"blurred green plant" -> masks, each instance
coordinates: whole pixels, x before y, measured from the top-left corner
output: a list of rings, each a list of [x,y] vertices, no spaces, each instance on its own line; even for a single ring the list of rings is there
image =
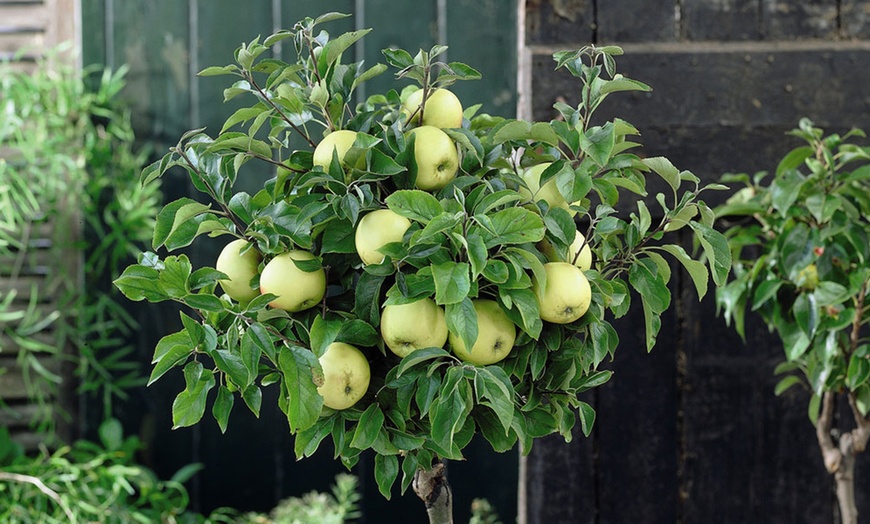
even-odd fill
[[[256,513],[247,513],[239,520],[239,524],[341,524],[352,521],[360,517],[359,502],[362,497],[359,491],[359,482],[356,476],[349,474],[340,474],[336,476],[330,493],[324,492],[312,491],[300,497],[290,497],[283,500],[268,514]]]
[[[44,449],[35,457],[24,456],[20,446],[11,439],[6,428],[0,428],[0,521],[10,524],[25,523],[51,524],[56,523],[168,523],[213,524],[234,522],[235,514],[232,510],[218,509],[207,517],[188,511],[189,497],[184,485],[201,467],[195,464],[183,467],[168,481],[159,480],[152,471],[135,463],[134,456],[141,444],[136,437],[123,437],[121,425],[116,419],[104,421],[99,430],[100,443],[79,441],[51,452]]]
[[[80,71],[56,58],[56,50],[27,73],[0,63],[0,230],[0,344],[0,353],[12,353],[24,376],[28,395],[40,408],[30,422],[39,430],[51,434],[58,412],[53,402],[62,381],[58,360],[72,357],[79,391],[99,398],[102,406],[101,420],[112,416],[113,401],[144,381],[137,364],[126,357],[134,350],[127,338],[136,324],[110,283],[121,266],[134,259],[150,236],[161,200],[160,185],[140,186],[137,179],[147,155],[135,148],[130,116],[117,96],[125,84],[126,69]]]
[[[860,130],[827,135],[806,118],[790,133],[806,142],[785,155],[770,178],[767,173],[726,175],[723,181],[745,186],[715,211],[720,222],[729,226],[725,234],[733,252],[734,265],[730,282],[716,293],[718,305],[726,320],[745,338],[745,312],[757,314],[782,341],[786,359],[774,372],[785,376],[774,389],[777,396],[798,383],[810,389],[809,416],[815,427],[826,469],[835,476],[843,523],[857,522],[854,486],[855,457],[870,442],[870,339],[866,330],[870,318],[870,148],[857,142],[866,135]],[[855,427],[848,429],[848,417],[835,417],[836,398],[847,400]]]

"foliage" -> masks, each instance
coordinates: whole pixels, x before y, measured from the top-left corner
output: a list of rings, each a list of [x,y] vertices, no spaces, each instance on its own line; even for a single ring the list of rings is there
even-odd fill
[[[62,379],[48,362],[58,360],[68,342],[75,350],[77,377],[83,391],[101,396],[104,418],[111,415],[113,398],[124,397],[126,389],[142,383],[141,372],[125,358],[133,349],[124,339],[135,326],[116,290],[105,284],[138,254],[154,227],[154,215],[160,202],[159,185],[140,186],[138,176],[144,163],[144,153],[133,151],[134,138],[128,112],[116,98],[124,84],[124,71],[80,72],[50,54],[28,74],[0,64],[0,87],[4,93],[0,115],[0,148],[5,151],[6,160],[0,159],[0,277],[10,283],[9,291],[0,293],[0,330],[10,346],[0,348],[15,355],[28,380],[30,397],[44,406],[36,422],[49,429],[54,414],[46,406]],[[79,267],[74,261],[80,252],[84,263]],[[74,225],[83,222],[81,231]]]
[[[771,178],[767,173],[728,175],[722,180],[744,184],[742,188],[716,211],[718,216],[731,222],[726,234],[732,248],[735,262],[731,281],[716,294],[723,316],[745,337],[745,316],[748,311],[759,315],[783,342],[786,358],[776,372],[787,375],[776,386],[777,395],[800,382],[806,384],[812,392],[809,413],[815,423],[824,391],[847,391],[853,394],[861,413],[866,416],[870,407],[870,342],[860,331],[870,319],[870,308],[866,306],[870,268],[870,149],[854,142],[865,134],[856,129],[844,135],[827,134],[805,118],[791,134],[807,142],[784,155]]]
[[[247,514],[238,522],[242,524],[341,524],[359,518],[360,514],[358,507],[361,496],[359,492],[359,481],[355,476],[348,474],[340,474],[335,477],[335,482],[330,493],[312,491],[300,497],[290,497],[284,500],[267,515],[254,513]]]
[[[37,522],[41,524],[86,522],[113,523],[139,523],[148,524],[156,522],[200,523],[232,522],[230,511],[217,510],[207,518],[187,511],[189,497],[183,484],[200,468],[195,465],[182,468],[169,481],[161,481],[150,470],[134,463],[134,454],[141,444],[136,437],[122,437],[120,422],[111,419],[104,422],[99,429],[100,443],[80,441],[52,452],[44,450],[36,457],[25,456],[18,445],[13,442],[5,428],[0,429],[0,520],[12,524]]]
[[[364,449],[375,450],[375,479],[386,497],[400,474],[403,492],[418,469],[428,469],[438,459],[459,459],[474,433],[481,433],[497,452],[518,445],[528,454],[535,438],[557,432],[569,440],[576,423],[589,435],[595,411],[577,396],[608,381],[612,373],[599,367],[616,349],[619,337],[607,318],[624,316],[635,298],[643,310],[646,348],[653,348],[663,312],[671,305],[669,255],[687,270],[701,297],[710,279],[723,284],[731,262],[726,239],[713,229],[713,212],[699,197],[705,189],[694,174],[677,169],[666,158],[641,158],[635,154],[637,129],[623,119],[596,123],[593,113],[611,93],[650,89],[615,72],[619,47],[588,47],[554,54],[556,65],[579,79],[578,105],[556,104],[560,117],[549,122],[530,122],[476,113],[480,106],[465,107],[462,126],[445,130],[460,152],[460,173],[447,187],[429,192],[414,188],[418,172],[412,116],[402,113],[401,104],[413,87],[398,87],[353,103],[357,86],[388,68],[340,61],[368,29],[332,37],[319,26],[343,15],[327,14],[241,46],[232,65],[206,68],[200,75],[236,77],[224,93],[226,100],[249,100],[229,117],[218,134],[210,136],[200,129],[187,132],[170,152],[142,172],[145,185],[172,169],[186,170],[202,199],[183,198],[166,205],[157,217],[152,247],[177,253],[203,235],[245,238],[263,258],[260,268],[281,253],[295,248],[313,253],[316,261],[296,264],[304,272],[328,270],[329,292],[318,306],[294,314],[267,306],[275,295],[265,294],[241,303],[218,291],[217,282],[229,276],[208,266],[195,268],[186,254],[145,254],[114,283],[129,299],[182,303],[181,330],[161,338],[154,353],[151,383],[180,366],[186,383],[173,404],[174,427],[198,424],[212,398],[212,415],[224,431],[237,394],[254,414],[260,413],[263,387],[279,388],[279,406],[287,416],[298,458],[310,456],[330,436],[338,459],[352,467]],[[479,335],[473,299],[494,299],[516,328],[517,340],[508,358],[495,364],[480,366],[461,361],[443,347],[420,349],[401,359],[386,351],[378,329],[383,305],[413,302],[428,296],[444,309],[450,332],[469,346]],[[544,240],[564,257],[580,223],[595,256],[595,266],[584,274],[592,288],[591,307],[581,319],[563,325],[543,321],[534,285],[546,286]],[[316,386],[324,381],[319,359],[333,340],[362,347],[371,365],[372,382],[366,396],[352,408],[338,411],[324,407]],[[382,51],[397,78],[427,91],[480,77],[468,64],[439,62],[444,46],[412,54],[396,48]],[[362,215],[384,207],[408,219],[412,225],[401,241],[383,245],[384,263],[363,265],[355,252],[354,231]],[[570,209],[523,196],[525,169],[543,162],[553,162],[541,175],[541,184],[552,180]],[[343,160],[335,151],[328,169],[314,165],[312,150],[324,136],[341,128],[358,132]],[[685,227],[704,252],[697,258],[664,237]],[[237,178],[257,176],[265,164],[272,174],[253,195],[233,189]],[[268,57],[270,46],[289,39],[299,58],[291,64]],[[658,178],[666,189],[654,197],[655,212],[646,204],[648,175]]]

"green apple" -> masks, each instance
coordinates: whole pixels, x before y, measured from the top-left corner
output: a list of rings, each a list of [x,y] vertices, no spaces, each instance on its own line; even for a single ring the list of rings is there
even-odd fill
[[[251,286],[251,281],[258,275],[258,266],[261,259],[260,253],[252,246],[243,253],[243,249],[247,248],[250,244],[244,239],[235,239],[223,247],[216,261],[215,269],[225,274],[230,278],[217,281],[225,293],[234,300],[244,303],[248,302],[259,295],[259,291]]]
[[[559,191],[554,178],[549,179],[541,188],[540,181],[541,175],[552,163],[546,162],[524,169],[521,175],[528,188],[520,186],[519,190],[520,194],[531,200],[538,201],[546,201],[549,207],[561,207],[570,213],[572,217],[576,215],[577,211],[570,208],[569,204]]]
[[[379,209],[366,214],[359,220],[355,234],[355,245],[357,253],[366,265],[383,263],[385,255],[377,250],[389,243],[396,242],[401,242],[405,233],[411,225],[411,221],[389,209]]]
[[[567,262],[572,263],[584,271],[591,269],[592,259],[592,254],[590,246],[586,243],[585,236],[578,230],[573,241],[568,247],[566,257],[556,251],[553,245],[545,239],[541,241],[538,245],[539,250],[545,255],[550,262]]]
[[[299,269],[293,260],[304,261],[314,260],[315,256],[307,251],[297,250],[292,250],[276,256],[265,265],[260,277],[260,290],[262,294],[270,293],[278,296],[269,305],[274,308],[281,309],[291,312],[297,312],[316,306],[324,297],[326,289],[326,282],[325,271],[321,268],[310,272]]]
[[[323,372],[323,384],[316,388],[318,392],[323,398],[325,406],[336,410],[347,409],[355,404],[364,396],[368,389],[371,376],[370,366],[365,356],[357,347],[341,342],[333,342],[327,348],[323,355],[318,359]]]
[[[437,127],[424,125],[413,129],[408,133],[415,135],[414,152],[417,169],[415,186],[420,190],[431,191],[442,189],[455,178],[459,165],[459,158],[456,146],[452,139],[443,131]]]
[[[403,358],[415,350],[430,347],[443,347],[448,337],[448,330],[444,310],[430,298],[424,298],[414,302],[403,304],[392,304],[384,307],[381,317],[380,331],[383,339],[388,348],[395,354]]]
[[[428,125],[440,128],[457,128],[462,126],[463,112],[462,104],[456,95],[447,89],[439,88],[430,92],[423,109],[422,120],[419,109],[423,101],[423,89],[412,92],[403,103],[402,112],[408,117],[414,115],[412,122],[418,125]]]
[[[546,276],[546,286],[542,286],[538,280],[534,278],[532,288],[538,300],[541,318],[546,321],[559,324],[565,324],[573,322],[582,317],[588,311],[591,301],[591,287],[586,277],[580,268],[568,262],[548,262],[543,265]]]
[[[473,299],[473,303],[478,323],[478,336],[470,351],[460,337],[450,332],[448,338],[451,349],[456,356],[465,362],[483,366],[496,363],[507,357],[513,347],[516,337],[516,327],[503,311],[497,302],[487,299]]]
[[[355,141],[358,132],[350,130],[337,130],[326,136],[315,148],[313,155],[313,165],[322,167],[328,173],[333,157],[333,152],[336,151],[339,161],[344,163],[344,157]]]

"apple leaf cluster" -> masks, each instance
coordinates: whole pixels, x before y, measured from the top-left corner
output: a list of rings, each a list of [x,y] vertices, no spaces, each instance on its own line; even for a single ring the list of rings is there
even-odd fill
[[[865,418],[870,408],[870,341],[861,331],[870,319],[870,308],[867,303],[870,260],[870,148],[856,143],[866,135],[860,130],[827,135],[806,118],[790,133],[806,142],[783,156],[772,176],[766,173],[727,175],[722,180],[744,186],[715,211],[722,222],[730,225],[726,232],[735,260],[731,281],[717,291],[717,302],[724,317],[743,337],[746,312],[758,314],[782,340],[786,359],[775,372],[785,375],[775,388],[778,395],[798,383],[807,384],[812,392],[809,414],[815,423],[824,393],[845,391],[852,397],[854,405]]]
[[[479,105],[464,108],[448,91],[453,82],[479,79],[479,73],[467,64],[438,61],[446,48],[439,46],[413,55],[401,49],[384,50],[384,64],[342,63],[342,56],[367,30],[332,37],[319,26],[342,15],[330,13],[239,47],[232,65],[206,68],[201,74],[236,77],[224,93],[227,100],[245,96],[251,102],[233,113],[215,137],[197,129],[185,134],[170,152],[142,172],[146,184],[174,168],[184,169],[203,199],[182,198],[166,205],[157,217],[152,247],[174,253],[203,235],[229,237],[227,261],[196,269],[184,254],[146,254],[114,283],[131,299],[184,304],[181,331],[163,337],[155,349],[151,382],[180,367],[186,381],[171,410],[176,428],[200,422],[208,405],[222,430],[238,396],[256,415],[261,409],[263,388],[276,388],[300,458],[311,455],[330,437],[337,456],[350,468],[365,449],[375,451],[375,479],[386,497],[401,473],[401,489],[407,489],[417,469],[429,469],[437,459],[459,459],[474,434],[481,434],[498,452],[521,446],[527,454],[535,438],[558,432],[569,440],[577,423],[588,436],[596,414],[578,395],[607,381],[612,374],[599,366],[615,352],[619,337],[608,319],[624,316],[635,299],[643,309],[646,347],[651,350],[670,299],[671,258],[687,271],[702,297],[710,280],[723,284],[731,264],[727,240],[713,228],[713,211],[698,197],[706,189],[692,173],[675,168],[665,157],[643,158],[634,153],[638,131],[624,119],[595,123],[593,112],[610,93],[650,89],[615,72],[619,47],[589,47],[553,56],[581,84],[579,105],[556,104],[559,117],[549,122],[531,122],[482,114]],[[399,87],[356,100],[359,85],[393,67]],[[250,164],[268,165],[272,174],[253,195],[233,189],[238,177],[257,176]],[[667,233],[684,228],[697,240],[697,256],[664,239]],[[298,59],[291,64],[267,56],[277,41],[291,42]],[[647,206],[647,177],[658,177],[667,189],[654,196],[655,214]]]

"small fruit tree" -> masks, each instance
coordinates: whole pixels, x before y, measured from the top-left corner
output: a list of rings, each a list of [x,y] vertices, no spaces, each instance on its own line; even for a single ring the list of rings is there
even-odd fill
[[[807,143],[790,151],[780,162],[772,178],[767,173],[728,175],[724,180],[745,185],[716,211],[718,216],[731,222],[726,234],[732,247],[735,259],[732,281],[717,292],[720,311],[743,337],[746,310],[758,314],[782,340],[786,359],[775,371],[786,376],[775,386],[777,395],[797,384],[806,384],[811,392],[809,411],[827,470],[835,476],[842,522],[857,523],[854,487],[855,455],[865,449],[870,435],[870,346],[864,326],[870,321],[870,306],[867,302],[870,277],[870,148],[856,144],[854,139],[865,135],[857,129],[843,136],[835,134],[827,136],[805,118],[792,133]],[[846,397],[853,416],[854,428],[834,428],[836,397]]]
[[[646,91],[649,87],[616,73],[617,47],[590,47],[555,54],[556,64],[579,79],[579,105],[556,104],[560,117],[550,122],[529,122],[478,114],[479,106],[464,107],[448,88],[455,81],[478,79],[479,73],[465,64],[439,62],[444,46],[415,54],[392,48],[382,52],[401,86],[351,104],[359,85],[389,68],[385,65],[344,64],[340,58],[367,30],[330,37],[319,25],[344,15],[328,13],[238,48],[233,65],[206,68],[201,74],[237,77],[225,91],[226,100],[245,95],[251,103],[233,113],[215,137],[191,130],[168,154],[142,172],[146,185],[176,166],[186,170],[204,200],[183,198],[167,204],[157,218],[152,246],[175,252],[205,234],[231,238],[213,267],[194,268],[187,256],[146,254],[115,282],[131,300],[174,301],[184,305],[181,331],[165,336],[157,345],[151,382],[180,366],[187,384],[172,406],[175,428],[199,423],[211,396],[213,416],[223,431],[237,395],[257,415],[264,387],[280,388],[279,405],[288,420],[298,458],[310,456],[328,436],[343,463],[351,468],[365,449],[375,451],[375,479],[385,497],[401,473],[402,492],[411,485],[426,502],[432,521],[447,521],[450,510],[441,460],[462,458],[464,448],[478,432],[500,453],[518,445],[528,454],[534,438],[557,432],[570,439],[577,421],[588,436],[595,411],[577,395],[606,382],[612,374],[598,366],[615,352],[619,336],[606,318],[625,315],[634,296],[641,300],[647,349],[653,348],[662,312],[670,306],[668,255],[684,266],[703,297],[711,275],[705,264],[662,237],[685,226],[703,248],[715,282],[723,282],[731,263],[726,239],[712,228],[714,213],[700,199],[700,179],[662,159],[635,156],[637,130],[624,119],[595,123],[593,113],[607,96],[618,91]],[[237,177],[251,175],[253,162],[270,164],[273,174],[254,195],[233,190]],[[666,191],[655,196],[663,218],[655,220],[643,199],[649,173],[662,178]],[[286,38],[298,54],[293,64],[266,57],[271,45]]]

